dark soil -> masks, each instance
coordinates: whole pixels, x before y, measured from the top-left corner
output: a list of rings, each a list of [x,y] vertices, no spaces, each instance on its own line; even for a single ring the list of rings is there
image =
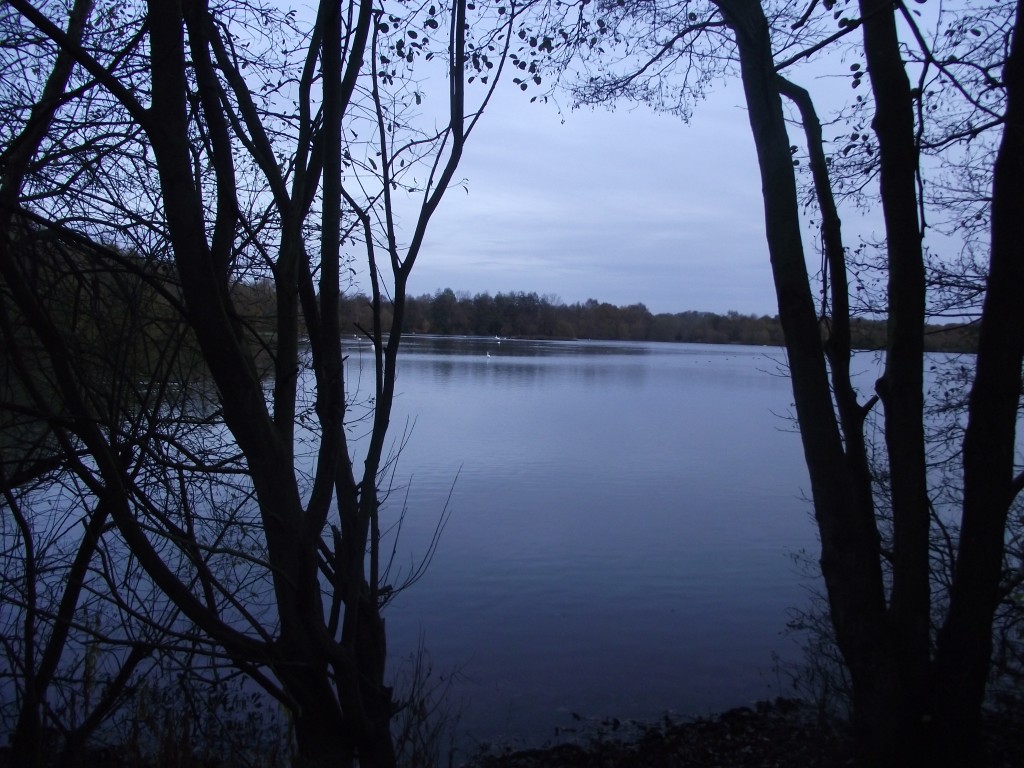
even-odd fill
[[[738,708],[713,717],[683,722],[666,721],[653,724],[622,724],[618,720],[604,721],[592,736],[574,743],[482,757],[472,763],[473,768],[838,768],[855,765],[853,746],[845,725],[822,723],[806,705],[794,700],[778,699],[773,702],[760,702],[753,708]],[[1021,768],[1024,764],[1024,730],[1018,718],[993,717],[988,724],[989,764],[993,768]]]
[[[852,765],[852,751],[842,729],[821,725],[806,706],[794,700],[779,699],[772,703],[760,702],[753,708],[741,707],[712,717],[680,722],[669,720],[649,724],[623,723],[614,719],[601,722],[593,733],[574,743],[483,757],[473,763],[474,768],[698,768],[706,766],[718,768],[758,768],[834,766]]]

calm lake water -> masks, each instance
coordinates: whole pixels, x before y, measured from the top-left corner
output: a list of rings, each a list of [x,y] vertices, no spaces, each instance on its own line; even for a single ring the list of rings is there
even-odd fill
[[[424,550],[447,500],[450,516],[431,566],[416,586],[398,596],[386,612],[393,672],[423,639],[436,672],[461,671],[452,697],[464,704],[462,727],[467,741],[536,743],[573,724],[572,712],[584,717],[657,718],[669,710],[682,715],[708,713],[784,693],[788,680],[774,670],[773,653],[791,661],[799,656],[795,640],[784,633],[790,609],[806,605],[814,583],[793,566],[792,553],[817,550],[800,442],[791,420],[791,385],[783,373],[784,353],[778,348],[602,342],[547,342],[412,337],[406,341],[400,365],[393,435],[406,434],[389,501],[392,514],[405,503],[409,511],[400,538],[396,566],[408,570]],[[370,361],[355,351],[349,359],[350,377]]]

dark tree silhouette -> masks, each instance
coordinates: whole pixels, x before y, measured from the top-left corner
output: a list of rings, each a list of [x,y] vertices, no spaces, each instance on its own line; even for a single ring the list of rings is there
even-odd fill
[[[6,154],[0,267],[5,311],[24,327],[5,338],[36,350],[32,364],[15,369],[27,391],[47,390],[34,415],[50,432],[60,465],[82,484],[82,502],[95,508],[86,520],[106,528],[148,579],[135,593],[157,594],[186,621],[202,652],[230,662],[283,704],[291,715],[300,765],[390,766],[396,761],[389,726],[397,705],[386,682],[383,606],[404,583],[381,552],[381,505],[390,461],[388,431],[409,275],[421,252],[427,225],[454,177],[465,146],[501,72],[516,8],[468,10],[465,0],[436,5],[397,5],[388,12],[368,1],[318,3],[312,22],[256,3],[166,2],[103,4],[97,24],[63,23],[64,6],[15,0],[2,11],[6,25],[23,31],[23,90],[9,88],[4,108],[22,127]],[[58,303],[42,292],[36,268],[52,254],[77,266],[61,278],[74,286],[135,258],[146,262],[145,281],[163,298],[140,309],[146,322],[165,308],[200,372],[188,381],[129,363],[127,379],[163,390],[192,387],[189,398],[169,409],[166,398],[136,398],[124,417],[113,416],[94,393],[89,367]],[[370,393],[347,367],[339,311],[348,259],[358,259],[370,282],[372,311],[365,332],[374,360]],[[438,109],[421,89],[422,67],[448,79]],[[475,105],[467,102],[467,80],[474,68],[494,68]],[[255,284],[275,303],[271,314],[251,315]],[[117,308],[102,284],[88,295],[109,313]],[[410,224],[403,230],[396,212],[405,200],[415,201]],[[51,80],[40,84],[35,66],[56,60]],[[355,419],[365,419],[359,446],[348,433]],[[19,505],[26,520],[46,514],[43,508]],[[100,340],[111,346],[125,344],[130,335]],[[182,436],[175,424],[198,425]]]
[[[901,765],[924,758],[936,765],[981,764],[981,708],[991,665],[994,615],[1014,584],[1004,545],[1008,513],[1022,486],[1014,456],[1024,334],[1019,303],[1024,265],[1008,244],[1021,241],[1019,207],[1022,183],[1021,162],[1019,5],[961,10],[953,20],[941,15],[937,40],[928,40],[905,4],[888,2],[775,4],[726,0],[683,2],[630,3],[549,15],[556,67],[582,58],[588,74],[572,86],[576,99],[595,104],[630,98],[687,117],[693,98],[724,72],[739,72],[760,168],[768,247],[821,544],[821,562],[836,639],[851,678],[854,721],[867,765]],[[991,227],[987,237],[988,265],[979,344],[962,442],[962,502],[957,526],[938,524],[932,510],[944,488],[929,485],[923,376],[928,284],[923,241],[928,200],[922,196],[922,147],[947,149],[997,126],[1003,137],[985,172],[991,186]],[[848,374],[852,321],[848,289],[849,256],[844,250],[829,177],[841,157],[826,158],[809,94],[779,74],[816,53],[840,46],[866,63],[871,92],[856,109],[872,110],[873,139],[858,131],[856,148],[870,158],[859,169],[878,181],[877,201],[885,220],[884,298],[874,309],[886,315],[885,370],[870,399],[859,401]],[[803,121],[824,234],[828,303],[816,308],[802,240],[801,201],[782,96],[793,100]],[[873,475],[864,433],[865,419],[878,410],[885,438],[885,477]],[[934,571],[933,537],[954,536],[951,574]],[[954,126],[944,102],[963,104],[968,117]],[[903,51],[915,49],[917,87],[912,87]],[[931,119],[932,106],[946,116],[938,139]],[[865,71],[852,64],[852,84],[860,86]],[[898,35],[897,16],[909,31],[909,43]],[[981,166],[976,154],[969,155],[974,172]]]

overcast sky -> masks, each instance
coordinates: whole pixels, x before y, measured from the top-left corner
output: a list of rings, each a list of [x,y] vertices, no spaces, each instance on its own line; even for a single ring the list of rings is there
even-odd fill
[[[470,137],[460,171],[469,192],[450,190],[432,224],[425,249],[412,275],[414,295],[447,287],[468,293],[526,291],[557,296],[567,304],[592,298],[620,305],[642,302],[655,313],[697,310],[776,314],[765,240],[756,160],[739,84],[735,81],[698,106],[689,126],[676,117],[652,114],[647,108],[566,111],[563,119],[552,105],[529,104],[528,96],[506,87]]]
[[[620,305],[643,303],[653,312],[710,311],[776,315],[777,310],[764,231],[761,183],[740,80],[734,76],[717,78],[705,99],[695,105],[690,123],[624,102],[615,110],[588,109],[559,111],[553,104],[529,103],[535,89],[522,93],[507,78],[467,143],[459,173],[468,191],[451,188],[433,220],[409,287],[414,296],[446,288],[465,293],[525,291],[558,298],[566,304],[594,299]],[[841,133],[845,142],[849,124],[826,125],[840,105],[848,105],[854,94],[851,67],[862,63],[855,47],[836,50],[786,71],[811,92],[829,134]],[[861,240],[884,241],[880,212],[841,205],[845,245],[855,248]],[[821,264],[817,231],[806,225],[803,243],[812,276]],[[802,146],[800,127],[790,127],[791,141]]]

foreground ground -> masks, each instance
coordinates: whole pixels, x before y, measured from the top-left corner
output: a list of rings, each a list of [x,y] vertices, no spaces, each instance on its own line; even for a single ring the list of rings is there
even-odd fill
[[[492,751],[477,757],[463,768],[854,768],[852,745],[844,726],[821,724],[812,709],[794,700],[778,699],[773,702],[731,710],[720,715],[682,722],[670,720],[645,724],[612,719],[592,723],[579,719],[579,729],[560,732],[574,741],[540,749]],[[269,755],[242,763],[198,758],[181,753],[173,749],[150,760],[140,759],[129,751],[114,748],[96,749],[80,756],[76,768],[231,768],[238,766],[281,765],[281,760]],[[989,768],[1024,768],[1024,708],[987,719]],[[436,768],[437,759],[413,759],[402,764],[410,768]],[[0,768],[16,768],[4,749],[0,746]],[[978,768],[982,761],[963,768]]]
[[[590,736],[575,743],[489,756],[474,762],[474,768],[830,768],[854,765],[853,752],[848,736],[842,726],[823,726],[808,708],[794,701],[780,699],[771,703],[760,703],[754,708],[735,709],[714,717],[688,722],[663,722],[654,724],[625,726],[616,720],[606,721]],[[989,729],[990,768],[1021,768],[1024,764],[1024,728],[1016,718],[992,718]]]

